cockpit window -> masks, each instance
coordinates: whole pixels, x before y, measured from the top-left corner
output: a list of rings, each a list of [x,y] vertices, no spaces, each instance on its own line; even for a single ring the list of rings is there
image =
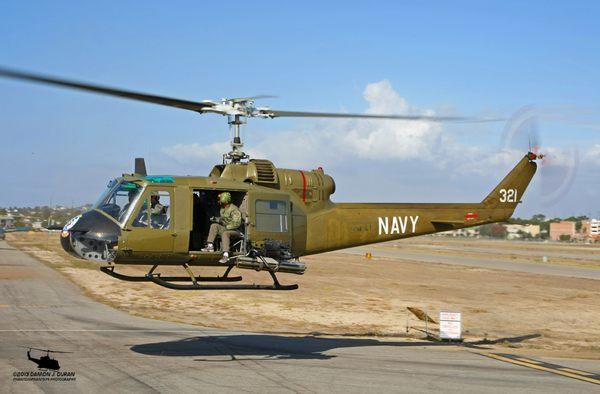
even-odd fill
[[[149,227],[155,229],[170,229],[171,216],[170,213],[171,202],[170,193],[164,189],[159,191],[151,191],[147,197],[142,201],[140,201],[140,208],[132,224],[133,227]]]
[[[134,182],[113,180],[109,184],[107,190],[94,205],[94,208],[104,211],[122,224],[126,221],[136,202],[143,189],[141,186]]]

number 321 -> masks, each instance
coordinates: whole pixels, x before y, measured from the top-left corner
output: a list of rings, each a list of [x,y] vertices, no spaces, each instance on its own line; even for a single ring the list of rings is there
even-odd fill
[[[500,189],[500,202],[517,202],[517,190],[515,189]]]

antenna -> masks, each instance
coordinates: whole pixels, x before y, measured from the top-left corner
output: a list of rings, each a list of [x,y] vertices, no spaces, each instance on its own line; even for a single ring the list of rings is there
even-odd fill
[[[142,176],[146,176],[147,174],[146,166],[144,158],[135,158],[134,165],[134,173]]]

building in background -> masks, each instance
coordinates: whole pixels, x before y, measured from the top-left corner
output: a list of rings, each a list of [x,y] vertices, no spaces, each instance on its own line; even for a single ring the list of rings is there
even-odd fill
[[[528,224],[524,225],[516,224],[506,224],[505,226],[507,234],[507,239],[533,238],[539,237],[540,233],[540,225],[534,225]]]
[[[480,228],[477,227],[473,228],[465,228],[437,233],[441,236],[462,237],[478,237],[479,235],[479,229]]]
[[[590,222],[590,233],[591,237],[598,239],[600,239],[600,220],[598,219],[592,219]]]
[[[4,216],[0,216],[0,228],[9,229],[14,228],[15,222],[15,217],[11,215],[2,215]]]
[[[550,239],[555,241],[566,240],[571,240],[575,238],[576,234],[576,223],[571,221],[561,221],[559,222],[554,222],[550,223]]]
[[[592,219],[590,220],[586,220],[582,221],[581,236],[585,239],[597,241],[600,241],[600,219]]]

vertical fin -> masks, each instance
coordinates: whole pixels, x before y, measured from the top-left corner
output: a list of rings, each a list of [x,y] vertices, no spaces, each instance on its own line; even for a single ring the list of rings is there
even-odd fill
[[[509,173],[481,203],[487,208],[502,208],[514,210],[521,199],[525,191],[537,169],[537,165],[535,162],[536,155],[528,153]]]

